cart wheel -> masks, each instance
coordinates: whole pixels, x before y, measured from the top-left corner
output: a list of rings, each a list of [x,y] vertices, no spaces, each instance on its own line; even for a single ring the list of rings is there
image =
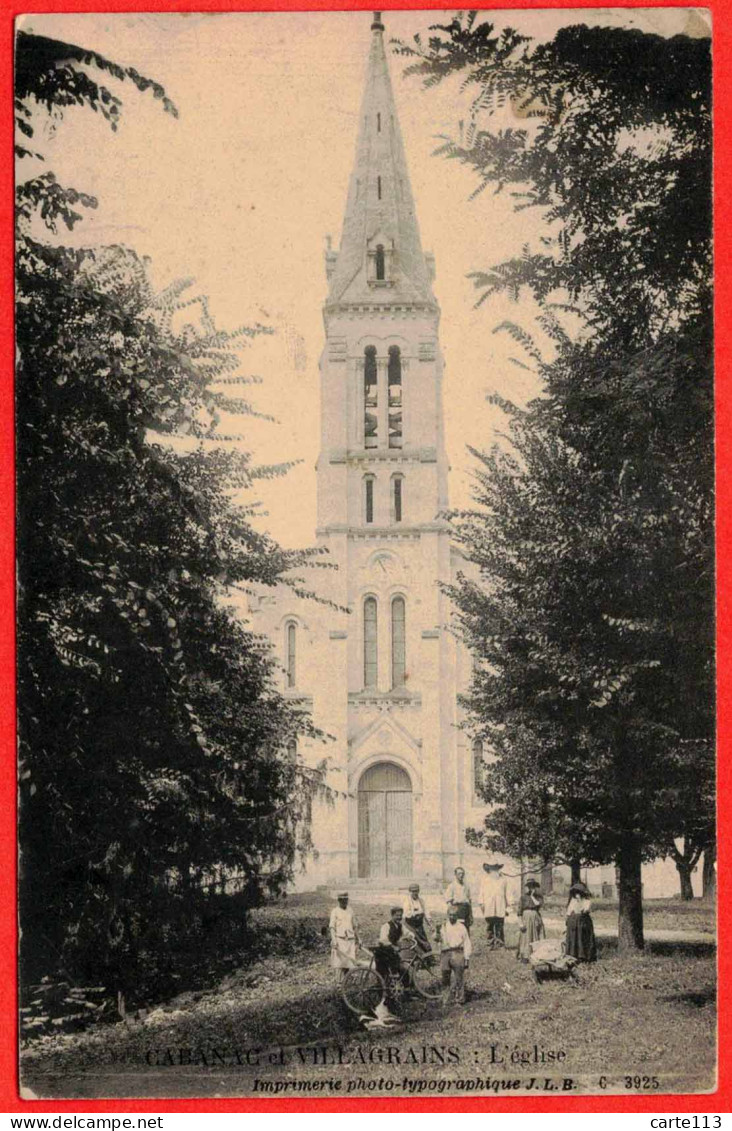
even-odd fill
[[[354,968],[347,971],[342,986],[342,996],[347,1007],[357,1015],[372,1014],[385,995],[385,989],[383,981],[379,974],[372,968]]]
[[[434,958],[426,957],[417,957],[411,967],[411,980],[416,991],[421,997],[432,1000],[441,998],[443,991],[441,976],[436,970]]]

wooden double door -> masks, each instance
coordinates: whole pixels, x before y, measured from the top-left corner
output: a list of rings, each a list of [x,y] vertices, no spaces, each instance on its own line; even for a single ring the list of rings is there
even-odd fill
[[[413,864],[412,835],[412,788],[408,774],[394,763],[385,762],[369,767],[360,780],[358,794],[358,873],[361,878],[405,877],[411,875]]]

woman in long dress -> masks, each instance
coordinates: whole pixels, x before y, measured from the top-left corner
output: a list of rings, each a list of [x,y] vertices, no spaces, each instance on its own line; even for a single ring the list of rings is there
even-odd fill
[[[528,962],[531,954],[531,944],[546,937],[546,932],[542,918],[541,911],[544,901],[538,881],[532,878],[526,882],[526,889],[521,898],[519,906],[520,929],[517,953],[517,959],[524,962]]]
[[[593,922],[590,914],[591,908],[590,892],[582,882],[571,885],[566,911],[566,953],[579,961],[594,962],[597,957],[597,950]]]

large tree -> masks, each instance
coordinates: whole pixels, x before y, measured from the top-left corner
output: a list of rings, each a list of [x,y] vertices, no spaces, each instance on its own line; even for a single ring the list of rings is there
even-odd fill
[[[710,263],[710,66],[708,40],[579,26],[562,29],[549,43],[535,44],[510,29],[499,34],[472,14],[433,28],[428,42],[399,47],[429,86],[456,72],[477,89],[471,121],[460,142],[445,138],[440,152],[473,168],[480,188],[510,189],[517,209],[532,209],[543,223],[541,238],[508,261],[475,272],[481,302],[500,291],[539,302],[539,322],[552,348],[541,352],[521,325],[503,326],[525,350],[517,363],[534,367],[543,395],[522,412],[509,405],[513,451],[478,453],[477,508],[456,521],[457,534],[480,571],[480,581],[465,579],[452,591],[467,635],[480,660],[467,702],[474,727],[489,737],[498,756],[487,772],[487,798],[496,803],[485,834],[509,850],[590,863],[616,862],[620,871],[620,945],[642,946],[641,862],[674,851],[678,836],[709,838],[713,763],[713,488]],[[525,126],[493,127],[509,104]]]
[[[18,702],[20,745],[23,955],[26,973],[35,975],[62,967],[78,977],[110,979],[123,991],[149,984],[149,972],[137,965],[141,952],[153,971],[195,927],[207,877],[223,872],[236,878],[249,906],[289,881],[298,851],[307,847],[307,803],[320,778],[287,751],[311,723],[278,693],[269,647],[238,620],[228,605],[234,590],[291,579],[308,554],[286,552],[251,526],[251,508],[233,501],[263,475],[280,473],[278,468],[253,468],[237,437],[221,434],[222,421],[245,418],[251,407],[237,392],[240,345],[262,328],[217,331],[204,300],[187,297],[185,282],[154,293],[143,260],[129,247],[70,250],[55,236],[60,221],[71,228],[94,201],[73,187],[59,186],[49,169],[22,176],[38,104],[57,111],[72,102],[101,110],[115,126],[122,103],[92,77],[96,70],[151,90],[169,112],[175,109],[157,84],[79,48],[25,35],[18,43],[16,111],[21,128],[17,253]]]

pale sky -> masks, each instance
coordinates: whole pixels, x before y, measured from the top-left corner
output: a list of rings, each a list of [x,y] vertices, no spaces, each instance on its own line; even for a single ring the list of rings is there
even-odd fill
[[[22,18],[24,29],[89,47],[160,82],[180,110],[178,121],[163,113],[159,103],[126,84],[109,83],[123,98],[125,111],[117,134],[90,111],[69,110],[61,123],[45,126],[34,141],[62,183],[96,195],[101,205],[77,228],[74,243],[125,243],[152,259],[154,281],[161,288],[177,278],[194,276],[198,293],[209,295],[211,313],[223,329],[258,321],[271,323],[278,333],[253,345],[242,354],[242,372],[260,374],[265,382],[251,396],[256,407],[277,417],[276,424],[239,419],[236,427],[257,462],[304,461],[283,480],[257,486],[269,516],[261,522],[286,546],[313,544],[315,524],[315,474],[319,429],[318,359],[323,345],[322,304],[327,293],[323,259],[326,233],[339,242],[370,35],[370,12],[298,13],[38,14]],[[530,375],[507,362],[517,349],[493,328],[506,317],[531,327],[532,309],[495,299],[474,310],[476,294],[467,273],[489,267],[537,242],[544,229],[530,213],[513,214],[509,197],[483,193],[472,203],[467,198],[477,183],[466,169],[433,155],[439,133],[454,134],[469,105],[454,82],[425,93],[418,79],[402,79],[405,59],[391,55],[390,64],[423,244],[437,259],[436,294],[442,309],[441,343],[446,362],[444,393],[452,506],[468,503],[470,458],[465,445],[490,448],[506,421],[484,398],[492,390],[520,402],[537,391]],[[666,34],[703,32],[708,13],[699,9],[535,10],[485,13],[495,24],[547,39],[561,26],[578,22],[638,27]],[[385,12],[386,36],[407,39],[443,18],[443,12]]]

